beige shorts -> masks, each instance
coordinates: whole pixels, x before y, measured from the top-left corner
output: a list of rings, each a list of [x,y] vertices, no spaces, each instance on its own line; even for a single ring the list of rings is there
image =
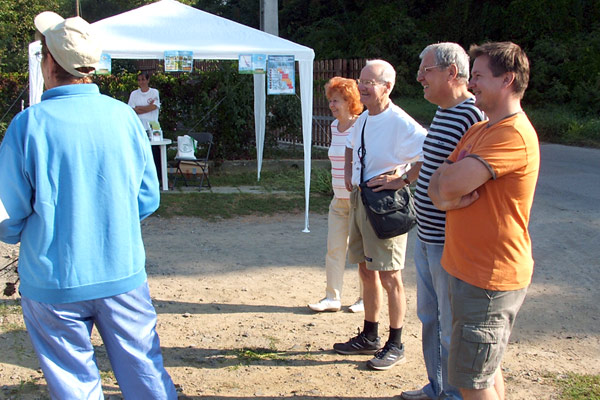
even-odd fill
[[[366,212],[360,198],[360,192],[355,185],[350,196],[350,219],[348,253],[349,262],[355,264],[366,261],[367,269],[375,271],[391,271],[404,269],[404,265],[408,234],[401,235],[388,239],[379,239],[376,235],[370,223],[367,218]]]

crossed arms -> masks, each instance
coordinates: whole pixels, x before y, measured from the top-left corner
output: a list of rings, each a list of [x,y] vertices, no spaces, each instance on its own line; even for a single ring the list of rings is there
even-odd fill
[[[431,178],[428,191],[428,194],[435,206],[439,209],[444,211],[463,208],[471,204],[479,198],[478,188],[493,177],[491,172],[482,161],[474,157],[466,157],[454,163],[447,160],[435,171]]]

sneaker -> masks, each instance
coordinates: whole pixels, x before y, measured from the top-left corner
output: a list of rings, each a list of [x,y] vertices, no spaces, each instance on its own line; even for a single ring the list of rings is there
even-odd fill
[[[432,400],[422,389],[418,389],[418,390],[407,391],[403,391],[400,396],[400,399],[405,400]]]
[[[355,303],[348,307],[349,312],[355,313],[359,313],[364,312],[364,305],[363,300],[362,298],[358,298]]]
[[[335,343],[333,348],[338,354],[351,355],[361,354],[366,355],[370,355],[375,353],[381,346],[379,337],[372,341],[368,339],[358,328],[358,336],[351,338],[348,342],[342,343]]]
[[[323,311],[336,312],[341,309],[341,302],[338,300],[333,300],[325,298],[314,304],[308,304],[308,307],[312,310],[316,312],[325,312]]]
[[[403,344],[399,347],[391,343],[387,342],[383,348],[376,352],[374,358],[367,362],[367,366],[373,369],[378,370],[386,370],[392,368],[395,364],[401,363],[405,361],[404,352],[404,348]]]

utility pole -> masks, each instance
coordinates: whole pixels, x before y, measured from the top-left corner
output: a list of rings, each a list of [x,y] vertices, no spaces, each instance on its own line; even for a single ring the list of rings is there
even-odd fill
[[[76,0],[76,16],[80,17],[80,5],[79,0]]]
[[[278,0],[260,0],[260,29],[265,32],[278,36]]]

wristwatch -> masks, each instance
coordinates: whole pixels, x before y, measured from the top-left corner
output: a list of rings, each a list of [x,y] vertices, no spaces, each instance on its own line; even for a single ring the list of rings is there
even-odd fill
[[[410,185],[411,183],[409,179],[408,178],[408,177],[406,173],[402,175],[401,178],[407,185]]]

